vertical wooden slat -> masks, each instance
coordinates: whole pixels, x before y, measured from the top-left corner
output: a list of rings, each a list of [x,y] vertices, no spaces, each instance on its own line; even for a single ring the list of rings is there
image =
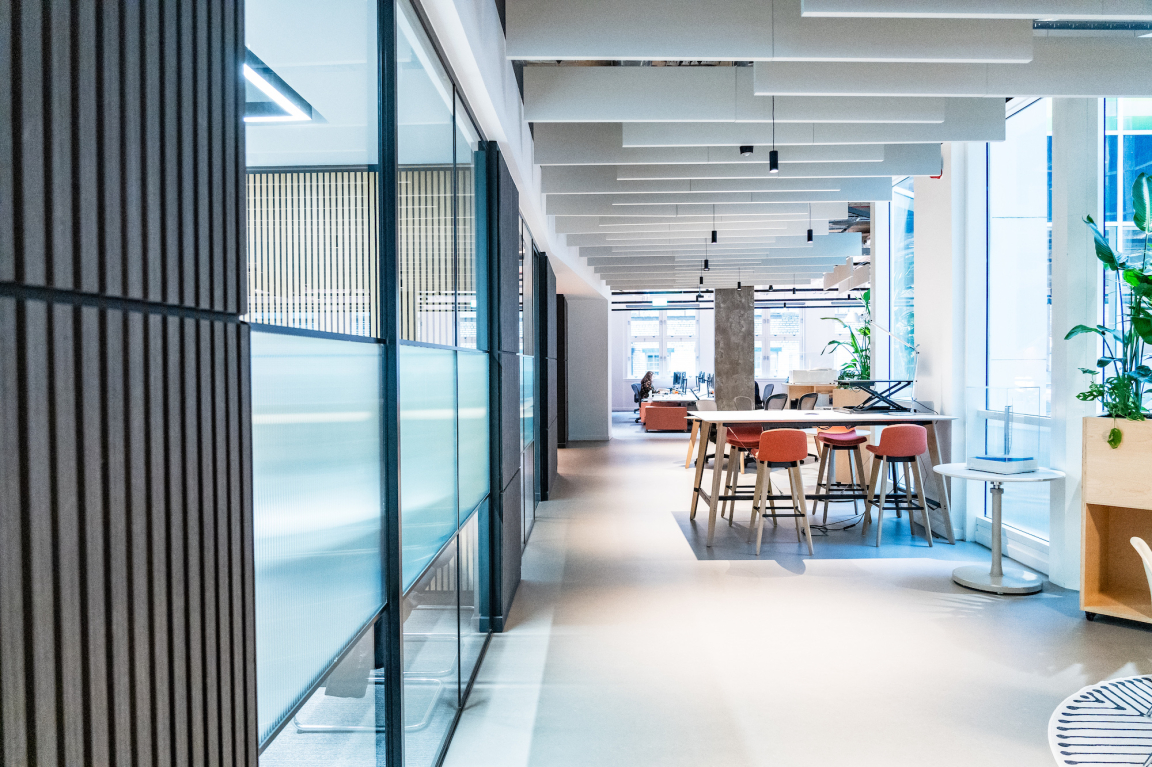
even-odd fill
[[[194,38],[196,3],[178,3],[179,17],[179,30],[177,36],[179,64],[178,92],[179,108],[178,116],[180,157],[178,177],[181,242],[179,257],[181,272],[181,303],[185,306],[198,306],[198,230],[197,209],[198,179],[196,175],[197,149],[197,93],[195,71],[196,51]]]
[[[73,200],[77,230],[72,237],[75,250],[72,259],[76,265],[78,290],[89,293],[99,292],[102,278],[100,247],[100,209],[96,202],[99,198],[99,173],[100,139],[97,100],[99,67],[98,37],[95,33],[98,23],[98,6],[94,3],[78,4],[72,18],[74,23],[72,34],[74,40],[75,62],[72,84],[75,95],[75,117],[73,127],[75,162],[75,193]]]
[[[233,684],[231,661],[230,607],[231,575],[229,564],[230,545],[228,537],[230,530],[229,460],[227,382],[227,366],[225,334],[231,330],[220,323],[213,323],[206,328],[211,330],[211,379],[213,454],[212,470],[215,488],[215,554],[211,569],[215,574],[216,587],[214,596],[217,628],[213,650],[217,660],[218,694],[218,727],[221,764],[230,764],[233,729],[231,705]]]
[[[0,280],[9,281],[15,278],[14,204],[13,197],[15,186],[13,171],[13,147],[16,137],[12,131],[0,130]],[[13,125],[13,95],[18,92],[18,85],[13,78],[12,58],[16,41],[16,30],[13,18],[14,2],[0,3],[0,82],[9,83],[9,87],[0,90],[0,125]],[[3,733],[3,717],[0,715],[0,737]]]
[[[171,660],[170,631],[169,530],[166,479],[167,457],[165,406],[166,397],[165,362],[165,317],[153,314],[147,317],[145,345],[146,382],[144,390],[146,419],[146,453],[149,530],[148,576],[152,585],[151,594],[150,617],[147,627],[152,639],[152,683],[155,752],[157,764],[172,763],[174,716],[170,691]]]
[[[164,216],[161,200],[163,177],[162,131],[155,128],[164,124],[167,116],[161,93],[161,81],[164,75],[162,58],[161,3],[145,3],[142,8],[142,26],[140,63],[142,81],[143,159],[142,163],[144,182],[144,208],[142,212],[146,269],[145,299],[158,302],[165,300],[164,287],[166,268],[162,245]]]
[[[173,763],[178,767],[188,767],[192,762],[192,686],[185,682],[191,678],[190,653],[192,638],[189,628],[189,583],[187,564],[188,538],[187,534],[188,482],[194,480],[188,471],[185,433],[187,400],[184,349],[186,319],[167,317],[163,319],[165,334],[164,366],[166,431],[164,435],[168,506],[169,584],[169,632],[172,639],[171,669]]]
[[[152,665],[150,604],[152,586],[148,567],[150,534],[149,527],[146,431],[147,427],[144,316],[137,312],[127,312],[125,316],[126,328],[124,369],[125,373],[125,400],[127,431],[127,509],[130,595],[129,610],[131,632],[130,636],[131,678],[133,689],[133,736],[137,761],[141,764],[153,763],[152,681],[154,676]]]
[[[143,298],[148,264],[143,255],[144,184],[143,179],[142,101],[141,68],[142,50],[140,4],[136,2],[125,2],[121,7],[121,54],[120,65],[122,117],[121,137],[124,258],[125,283],[124,294],[132,298]]]
[[[51,389],[53,420],[53,488],[57,563],[57,602],[55,631],[59,644],[59,677],[61,758],[65,765],[85,763],[84,744],[84,722],[86,710],[83,685],[83,645],[79,630],[82,625],[82,605],[78,452],[78,423],[77,416],[75,307],[57,305],[52,308],[52,372]]]
[[[53,128],[47,133],[48,163],[50,174],[50,222],[47,247],[51,254],[52,271],[49,281],[54,286],[67,289],[74,287],[73,260],[68,258],[73,230],[72,211],[72,134],[71,9],[66,3],[50,4],[51,19],[49,26],[46,87],[49,93],[47,121]]]
[[[121,63],[119,46],[122,34],[120,23],[120,3],[116,0],[107,0],[100,3],[100,25],[96,30],[100,44],[100,74],[97,87],[99,107],[100,154],[98,171],[102,237],[101,244],[101,255],[103,266],[101,292],[115,296],[124,296],[123,230],[122,169],[121,139],[122,125],[121,119],[122,99],[120,84]]]
[[[78,377],[81,413],[82,478],[83,486],[81,498],[83,513],[81,569],[84,575],[82,633],[85,652],[84,694],[87,714],[87,764],[109,764],[112,759],[112,740],[107,592],[107,558],[105,542],[105,497],[103,419],[104,383],[101,363],[103,355],[100,311],[85,306],[79,310]]]
[[[255,632],[250,628],[255,625],[254,550],[253,515],[252,464],[251,394],[250,355],[250,330],[246,325],[238,328],[239,342],[238,362],[239,366],[238,408],[239,412],[239,437],[242,485],[240,499],[241,504],[240,525],[241,536],[243,616],[248,630],[244,633],[243,649],[244,665],[244,706],[246,757],[247,767],[257,767],[258,730],[256,696],[256,655]]]
[[[187,611],[186,641],[188,656],[187,678],[205,680],[203,610],[202,538],[201,521],[203,516],[200,441],[201,427],[200,422],[201,390],[199,379],[201,361],[199,355],[198,321],[185,318],[182,322],[182,340],[181,375],[183,379],[182,401],[184,405],[183,419],[185,496],[184,501],[185,592]],[[190,763],[198,767],[207,764],[206,746],[207,742],[206,730],[211,724],[205,720],[206,684],[189,685],[189,745]]]
[[[24,128],[20,141],[15,148],[14,164],[20,187],[18,193],[22,200],[33,201],[27,205],[19,205],[15,221],[18,252],[17,278],[28,284],[45,285],[48,272],[46,245],[45,207],[39,203],[45,196],[43,95],[45,78],[42,45],[43,31],[42,6],[34,2],[21,3],[17,36],[21,66],[16,118]]]

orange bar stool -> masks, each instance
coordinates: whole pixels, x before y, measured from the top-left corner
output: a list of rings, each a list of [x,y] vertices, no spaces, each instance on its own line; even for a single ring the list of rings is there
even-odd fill
[[[761,434],[764,430],[759,424],[750,425],[736,425],[728,427],[726,442],[729,448],[725,485],[725,495],[734,495],[739,488],[739,475],[743,474],[744,464],[744,456],[758,447]],[[735,500],[724,501],[721,507],[721,517],[725,516],[726,510],[730,527],[733,523]]]
[[[764,517],[792,517],[796,520],[797,540],[801,541],[802,531],[807,543],[809,555],[814,554],[811,532],[809,527],[804,485],[799,465],[808,457],[807,436],[804,431],[796,429],[773,429],[762,432],[757,448],[752,453],[757,462],[757,475],[753,506],[756,534],[756,554],[760,554]],[[788,469],[791,498],[795,514],[777,514],[771,490],[771,471],[778,468]],[[772,503],[771,513],[765,513],[765,503]]]
[[[861,446],[867,442],[867,433],[861,434],[852,427],[843,427],[835,426],[818,432],[815,437],[820,459],[817,480],[817,494],[823,486],[825,494],[823,524],[827,525],[829,496],[835,486],[845,487],[834,480],[836,452],[849,452],[849,481],[846,490],[854,495],[858,492],[868,498],[869,490],[865,482]],[[857,500],[853,498],[854,512],[857,508]],[[816,511],[814,502],[812,514]]]
[[[894,491],[897,484],[896,465],[902,465],[905,491],[904,497],[908,504],[910,534],[914,535],[913,512],[918,510],[922,511],[928,546],[933,546],[933,536],[923,489],[923,478],[916,458],[927,452],[927,429],[915,424],[900,424],[886,427],[881,433],[880,444],[865,446],[875,456],[870,481],[870,496],[866,504],[864,523],[861,534],[865,535],[871,522],[871,507],[878,495],[876,545],[880,547],[882,532],[882,517],[888,493],[887,481],[890,468]],[[912,486],[909,479],[909,463],[916,483],[916,491],[919,498],[919,507],[912,504]],[[899,495],[894,499],[899,510]],[[879,479],[879,492],[877,493],[877,479]]]

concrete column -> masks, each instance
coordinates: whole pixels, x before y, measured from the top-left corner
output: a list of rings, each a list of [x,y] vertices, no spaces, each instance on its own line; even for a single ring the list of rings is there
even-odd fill
[[[735,397],[744,396],[754,400],[754,289],[749,287],[743,290],[729,289],[715,290],[714,331],[715,357],[715,393],[718,410],[735,410]]]
[[[1056,99],[1052,103],[1052,434],[1051,455],[1053,467],[1065,472],[1068,478],[1051,486],[1049,576],[1053,583],[1068,588],[1079,589],[1081,521],[1081,478],[1082,418],[1096,414],[1096,405],[1075,400],[1075,394],[1085,389],[1089,379],[1078,368],[1093,368],[1099,351],[1094,336],[1084,335],[1067,342],[1062,337],[1075,324],[1096,325],[1100,318],[1099,300],[1101,271],[1095,255],[1091,232],[1082,220],[1086,214],[1102,222],[1103,194],[1103,101],[1099,99]]]

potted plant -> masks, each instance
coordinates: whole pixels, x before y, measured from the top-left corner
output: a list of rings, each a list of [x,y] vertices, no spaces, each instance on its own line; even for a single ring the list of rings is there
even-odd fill
[[[1115,295],[1118,302],[1116,327],[1077,325],[1066,334],[1065,341],[1086,332],[1101,336],[1104,354],[1097,360],[1097,369],[1080,368],[1093,379],[1087,390],[1077,395],[1080,401],[1099,401],[1113,422],[1107,437],[1108,445],[1115,450],[1121,443],[1124,434],[1116,422],[1120,420],[1144,421],[1149,413],[1144,401],[1152,388],[1152,368],[1148,363],[1148,345],[1152,343],[1152,273],[1149,262],[1149,235],[1150,178],[1141,172],[1133,185],[1134,223],[1144,234],[1143,250],[1139,255],[1126,256],[1115,253],[1092,218],[1088,216],[1084,219],[1093,232],[1096,255],[1106,269],[1106,279],[1115,280]],[[1100,374],[1103,380],[1094,380]]]
[[[1065,340],[1087,333],[1100,336],[1103,352],[1094,368],[1080,369],[1092,378],[1087,390],[1077,395],[1078,400],[1101,402],[1105,416],[1084,418],[1081,490],[1082,512],[1081,606],[1089,620],[1099,613],[1152,623],[1152,609],[1142,561],[1130,541],[1136,536],[1152,542],[1152,495],[1147,492],[1144,474],[1152,464],[1152,422],[1146,401],[1152,389],[1152,368],[1148,354],[1152,344],[1152,267],[1149,240],[1152,191],[1149,177],[1141,173],[1132,188],[1134,207],[1133,224],[1144,234],[1142,251],[1134,254],[1116,254],[1091,216],[1084,219],[1093,232],[1096,256],[1105,267],[1105,279],[1113,282],[1117,306],[1115,327],[1078,325],[1066,333]]]
[[[850,337],[847,341],[836,339],[829,341],[822,353],[841,347],[847,349],[850,355],[850,360],[841,366],[839,380],[871,380],[870,353],[870,324],[871,320],[870,299],[870,290],[865,290],[861,297],[864,307],[864,324],[856,329],[839,317],[821,317],[837,322],[848,331]]]

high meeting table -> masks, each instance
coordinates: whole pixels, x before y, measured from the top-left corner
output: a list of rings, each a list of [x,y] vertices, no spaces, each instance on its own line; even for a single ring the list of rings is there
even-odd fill
[[[939,442],[935,425],[940,422],[957,420],[955,416],[940,415],[935,413],[891,412],[855,412],[848,410],[825,409],[813,410],[696,411],[687,415],[701,423],[699,444],[690,510],[690,520],[695,518],[699,500],[703,498],[709,508],[707,546],[712,547],[719,503],[729,497],[721,498],[722,471],[721,464],[729,425],[759,425],[764,428],[792,428],[801,429],[826,426],[871,427],[911,423],[923,425],[927,430],[929,455],[932,466],[940,465],[941,461]],[[943,529],[950,543],[955,543],[950,517],[947,485],[935,472],[926,472],[926,476],[931,476],[938,492]],[[711,433],[715,429],[715,457],[710,491],[706,491],[701,485]]]

